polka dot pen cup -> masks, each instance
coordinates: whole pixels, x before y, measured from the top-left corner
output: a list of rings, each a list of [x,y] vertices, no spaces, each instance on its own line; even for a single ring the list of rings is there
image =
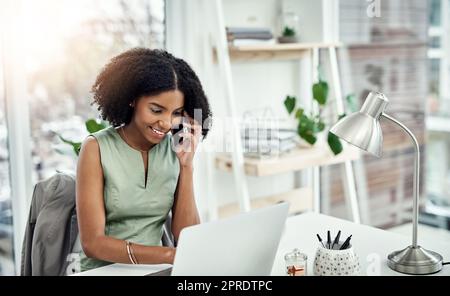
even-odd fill
[[[354,276],[360,274],[360,269],[359,258],[355,253],[352,245],[350,244],[346,249],[340,250],[339,249],[343,242],[339,242],[339,245],[333,249],[329,249],[319,245],[317,250],[315,256],[313,267],[314,275],[323,276]]]

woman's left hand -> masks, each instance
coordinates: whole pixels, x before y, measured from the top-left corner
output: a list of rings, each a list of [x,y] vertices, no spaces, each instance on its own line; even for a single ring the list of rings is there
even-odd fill
[[[183,168],[193,168],[193,160],[200,138],[202,134],[202,127],[198,122],[191,118],[187,117],[188,119],[183,124],[187,131],[188,132],[181,131],[179,135],[183,138],[182,144],[176,146],[175,149],[176,154],[179,160],[180,166]]]

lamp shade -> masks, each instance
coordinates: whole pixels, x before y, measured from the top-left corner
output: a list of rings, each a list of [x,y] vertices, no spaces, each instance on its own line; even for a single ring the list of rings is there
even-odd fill
[[[338,121],[330,130],[330,132],[349,143],[362,149],[378,157],[380,157],[382,153],[383,137],[379,119],[389,102],[387,98],[381,93],[375,92],[371,92],[367,97],[360,111],[356,112],[345,117]]]

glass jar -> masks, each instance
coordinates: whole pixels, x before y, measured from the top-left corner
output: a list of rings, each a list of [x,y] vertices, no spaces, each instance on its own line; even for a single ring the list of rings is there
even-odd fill
[[[299,16],[295,13],[290,11],[286,11],[280,15],[279,26],[279,39],[280,43],[299,42],[299,37],[300,23]]]
[[[307,255],[303,253],[301,253],[298,249],[294,249],[293,251],[286,254],[284,258],[285,258],[286,270],[287,275],[292,276],[305,276],[307,273]]]

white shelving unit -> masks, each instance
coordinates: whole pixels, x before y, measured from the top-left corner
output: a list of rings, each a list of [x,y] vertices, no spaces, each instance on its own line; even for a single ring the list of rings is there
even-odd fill
[[[309,148],[298,148],[291,151],[278,157],[273,157],[264,159],[244,158],[244,171],[247,176],[266,176],[301,170],[318,166],[344,163],[348,161],[359,159],[359,150],[356,148],[342,143],[345,148],[343,152],[336,156],[335,157],[328,147],[320,146],[316,146]],[[233,164],[232,158],[230,154],[223,153],[218,155],[215,160],[216,169],[217,168],[224,171],[232,172]]]
[[[299,210],[305,204],[309,204],[316,212],[320,212],[320,189],[319,174],[320,166],[325,165],[341,163],[344,177],[344,188],[348,201],[351,206],[354,221],[360,224],[360,218],[352,160],[359,158],[359,151],[345,145],[345,149],[339,156],[333,156],[327,147],[318,147],[296,150],[286,155],[272,159],[257,160],[244,157],[238,123],[234,120],[232,128],[232,153],[217,155],[215,160],[216,168],[233,173],[235,182],[238,192],[238,205],[230,205],[224,208],[225,216],[236,210],[248,211],[252,208],[266,205],[268,203],[283,200],[295,201],[295,197],[300,200],[300,197],[313,196],[311,204],[307,202],[300,205],[296,204],[293,211]],[[236,109],[236,101],[231,68],[231,62],[246,62],[280,60],[301,60],[305,58],[311,59],[311,76],[314,82],[318,76],[316,72],[319,61],[319,51],[324,50],[328,51],[331,68],[332,84],[336,100],[336,115],[344,113],[344,106],[336,54],[336,50],[341,44],[337,42],[318,42],[290,44],[231,46],[227,43],[223,8],[221,0],[213,0],[214,13],[212,17],[215,21],[215,30],[212,30],[212,36],[213,56],[220,69],[222,76],[222,85],[221,89],[225,95],[229,117],[238,118],[238,113]],[[311,188],[296,188],[294,191],[278,197],[271,197],[251,201],[246,182],[246,175],[263,176],[287,172],[295,172],[307,168],[311,170]],[[312,110],[316,109],[311,99]]]

